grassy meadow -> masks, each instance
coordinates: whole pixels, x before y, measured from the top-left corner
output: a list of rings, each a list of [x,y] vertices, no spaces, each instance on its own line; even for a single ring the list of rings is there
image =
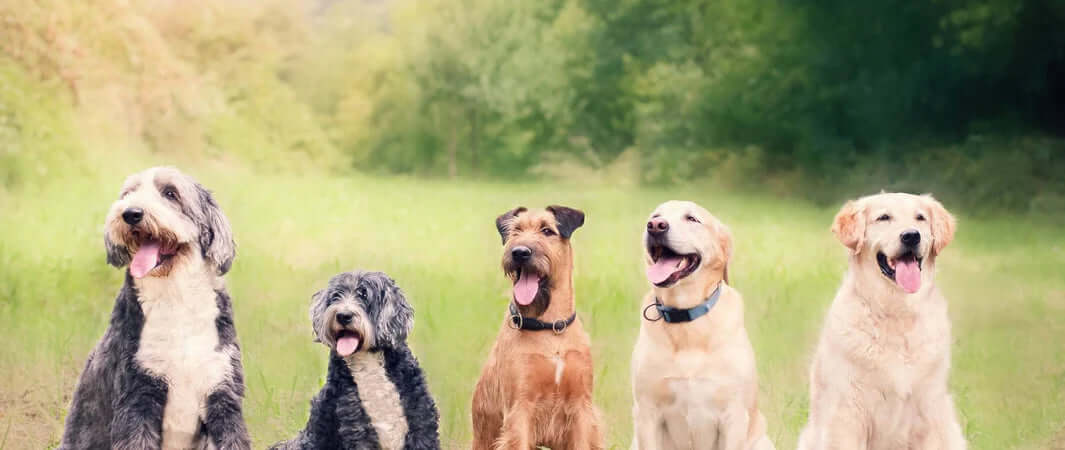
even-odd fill
[[[213,190],[234,227],[239,253],[226,282],[234,300],[247,384],[246,417],[257,449],[294,434],[306,421],[309,400],[320,387],[326,367],[326,348],[313,342],[307,311],[310,295],[337,272],[361,268],[389,272],[415,305],[416,321],[411,343],[423,366],[442,415],[441,434],[448,448],[467,447],[470,437],[469,402],[477,375],[498,329],[508,298],[508,284],[499,270],[500,243],[492,220],[514,205],[541,206],[554,202],[585,210],[587,224],[575,233],[577,306],[594,344],[597,405],[603,410],[611,448],[627,448],[631,440],[629,362],[639,320],[638,299],[647,287],[641,266],[639,238],[646,215],[661,201],[676,198],[697,200],[733,228],[736,244],[732,282],[746,297],[746,323],[757,353],[762,404],[776,448],[793,448],[807,412],[807,365],[823,315],[845,271],[844,251],[827,229],[835,211],[788,199],[695,186],[664,189],[543,183],[517,184],[329,174],[317,170],[298,175],[268,175],[217,162],[183,168]],[[0,448],[44,448],[57,445],[70,396],[87,353],[104,330],[123,274],[105,263],[101,236],[104,215],[126,174],[162,162],[151,158],[129,158],[106,164],[110,168],[80,169],[0,192]],[[960,223],[956,241],[941,257],[939,281],[950,302],[954,331],[952,388],[971,449],[1036,449],[1065,445],[1065,277],[1065,230],[1019,218],[973,219],[955,208]]]

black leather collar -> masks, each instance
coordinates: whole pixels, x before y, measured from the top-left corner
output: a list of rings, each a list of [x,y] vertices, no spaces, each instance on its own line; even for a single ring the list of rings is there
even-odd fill
[[[576,320],[576,312],[566,320],[559,320],[552,322],[546,322],[531,318],[522,317],[516,306],[512,302],[509,307],[511,324],[516,329],[532,331],[552,330],[556,334],[560,334],[570,325]]]
[[[680,323],[692,321],[708,313],[713,306],[717,303],[720,295],[722,283],[719,283],[711,295],[702,303],[692,308],[686,309],[675,308],[663,305],[660,300],[656,297],[654,303],[644,308],[643,317],[647,320],[652,321],[663,320],[668,323]],[[653,305],[659,313],[659,318],[653,319],[647,316],[647,312]]]

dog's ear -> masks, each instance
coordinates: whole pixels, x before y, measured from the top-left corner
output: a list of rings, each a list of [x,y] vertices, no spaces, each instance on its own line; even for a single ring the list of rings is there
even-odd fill
[[[509,232],[509,228],[511,223],[517,215],[527,210],[525,207],[519,206],[498,216],[495,223],[502,240],[502,243],[505,244],[507,239],[507,235]]]
[[[561,237],[568,239],[576,229],[583,225],[585,217],[582,211],[563,206],[552,205],[545,208],[554,215],[558,224],[559,233]]]
[[[128,248],[126,246],[114,243],[106,233],[104,239],[107,261],[111,265],[120,268],[129,264],[131,260]]]
[[[377,347],[390,347],[394,348],[405,342],[413,327],[414,315],[413,309],[407,300],[404,294],[390,277],[382,273],[376,273],[380,278],[376,284],[379,290],[381,305],[378,319],[379,329],[377,330],[376,343]]]
[[[309,314],[312,325],[313,336],[313,342],[322,342],[321,337],[323,330],[326,305],[325,297],[326,293],[325,289],[318,291],[311,296],[311,302],[309,310]]]
[[[718,238],[718,243],[722,254],[723,276],[724,281],[728,284],[728,266],[730,265],[733,252],[733,240],[732,235],[728,227],[722,224],[718,224],[716,234]]]
[[[933,238],[933,244],[932,251],[934,255],[938,255],[953,239],[956,227],[956,221],[952,214],[949,213],[938,200],[934,199],[931,195],[927,194],[921,197],[929,210],[929,216]]]
[[[235,244],[229,222],[216,203],[208,190],[197,184],[196,189],[198,193],[200,206],[203,219],[200,224],[199,243],[204,258],[212,262],[217,268],[219,274],[223,275],[228,272],[235,256]]]
[[[852,200],[847,202],[837,214],[831,227],[831,231],[835,234],[841,243],[850,249],[855,255],[859,254],[864,242],[866,222],[864,207],[857,202]]]

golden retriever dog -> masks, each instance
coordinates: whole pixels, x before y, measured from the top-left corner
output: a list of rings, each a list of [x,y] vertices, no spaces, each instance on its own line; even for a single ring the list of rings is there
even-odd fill
[[[829,310],[810,371],[809,422],[800,436],[799,449],[964,449],[966,445],[947,386],[951,339],[946,300],[935,285],[936,258],[953,239],[956,220],[933,197],[898,193],[881,193],[846,203],[836,217],[831,229],[849,251],[849,269]]]
[[[766,434],[766,422],[757,405],[758,388],[754,352],[745,328],[743,300],[739,292],[728,285],[727,268],[732,250],[731,235],[727,228],[706,210],[695,203],[684,201],[669,201],[658,206],[650,217],[644,237],[646,274],[653,287],[644,299],[640,333],[632,356],[633,408],[635,436],[633,447],[640,450],[669,449],[774,449]]]

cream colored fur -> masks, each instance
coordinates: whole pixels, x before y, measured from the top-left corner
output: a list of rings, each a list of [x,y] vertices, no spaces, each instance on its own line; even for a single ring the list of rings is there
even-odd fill
[[[383,450],[397,450],[403,448],[408,430],[408,425],[399,393],[385,371],[383,353],[379,352],[357,352],[346,358],[347,365],[358,388],[362,406],[370,418]]]
[[[935,284],[936,257],[953,238],[954,218],[932,197],[893,193],[869,196],[847,203],[837,216],[832,229],[849,250],[849,268],[828,313],[810,371],[810,393],[809,422],[800,437],[799,450],[842,449],[964,449],[966,445],[948,389],[951,336],[946,301]],[[922,237],[918,252],[923,259],[920,290],[910,295],[881,272],[876,259],[879,252],[895,256],[901,249],[900,232],[912,229],[919,231]]]
[[[633,408],[635,436],[632,448],[644,450],[689,449],[772,449],[773,445],[766,436],[766,421],[757,406],[758,387],[754,352],[745,330],[743,300],[739,292],[722,282],[731,253],[731,237],[727,229],[703,208],[693,203],[672,201],[660,205],[652,215],[664,218],[669,221],[668,246],[678,253],[699,253],[702,259],[701,266],[693,273],[667,288],[654,287],[643,300],[641,308],[651,305],[656,297],[669,307],[688,308],[702,303],[721,282],[722,292],[716,305],[705,315],[691,322],[681,323],[652,322],[641,318],[641,330],[632,356]],[[687,220],[688,214],[698,219],[701,224]],[[653,318],[657,314],[653,308],[647,314]]]
[[[218,351],[218,337],[215,319],[218,315],[215,288],[220,286],[222,279],[198,257],[178,257],[168,278],[146,277],[135,281],[145,318],[136,359],[139,364],[154,375],[167,378],[169,387],[163,421],[163,448],[174,449],[202,448],[208,443],[198,442],[200,425],[205,418],[207,396],[222,382],[232,375],[231,355],[226,351]]]

